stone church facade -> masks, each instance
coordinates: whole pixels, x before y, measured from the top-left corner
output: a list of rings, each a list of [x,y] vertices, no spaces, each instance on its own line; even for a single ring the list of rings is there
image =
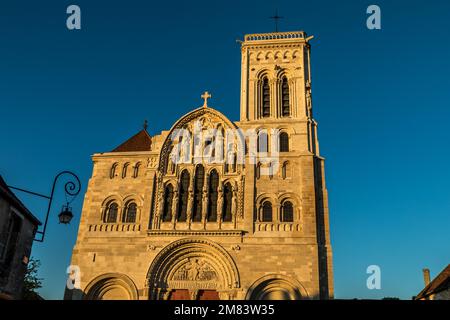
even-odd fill
[[[329,231],[327,190],[325,186],[324,160],[319,153],[317,126],[312,113],[309,37],[302,31],[246,35],[241,44],[241,106],[240,121],[232,122],[223,114],[208,105],[209,93],[203,94],[204,105],[181,117],[170,130],[151,137],[145,128],[111,152],[93,154],[93,171],[85,197],[77,241],[73,251],[72,262],[75,289],[66,289],[65,299],[329,299],[333,297],[332,260]],[[205,156],[207,148],[213,161]],[[195,137],[185,136],[186,131]],[[230,137],[229,132],[238,133]]]

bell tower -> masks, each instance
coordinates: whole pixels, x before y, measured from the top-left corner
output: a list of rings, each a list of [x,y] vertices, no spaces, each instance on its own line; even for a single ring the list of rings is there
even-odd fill
[[[241,47],[242,55],[241,68],[241,106],[240,121],[275,120],[305,120],[312,117],[311,110],[310,87],[311,83],[310,66],[310,47],[309,42],[313,37],[302,31],[296,32],[282,32],[246,35]]]
[[[247,230],[253,230],[254,238],[263,238],[268,243],[280,239],[289,239],[294,245],[296,253],[291,254],[300,259],[297,264],[307,268],[309,273],[296,275],[300,281],[313,283],[315,298],[328,299],[333,297],[332,253],[330,240],[328,204],[328,196],[325,180],[325,169],[324,158],[320,157],[317,133],[317,124],[312,113],[310,49],[309,41],[313,38],[302,31],[247,34],[241,44],[241,103],[239,127],[257,137],[256,149],[249,143],[248,159],[245,169],[245,199],[244,214]]]

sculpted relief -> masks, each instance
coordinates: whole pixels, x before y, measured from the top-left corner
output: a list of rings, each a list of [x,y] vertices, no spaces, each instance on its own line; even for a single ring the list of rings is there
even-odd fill
[[[174,273],[172,280],[181,281],[213,281],[217,279],[217,275],[214,269],[206,262],[200,259],[196,258],[191,258]]]

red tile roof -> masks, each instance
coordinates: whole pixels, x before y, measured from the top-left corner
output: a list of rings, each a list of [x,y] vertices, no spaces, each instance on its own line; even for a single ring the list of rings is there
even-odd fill
[[[147,132],[145,129],[139,132],[135,135],[123,143],[112,151],[113,152],[124,152],[145,151],[150,151],[151,149],[151,137]]]

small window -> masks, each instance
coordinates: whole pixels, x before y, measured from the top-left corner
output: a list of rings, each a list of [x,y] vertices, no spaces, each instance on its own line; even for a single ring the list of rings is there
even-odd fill
[[[125,163],[123,167],[122,174],[122,178],[126,178],[127,174],[128,166],[129,168],[129,163]]]
[[[190,175],[188,171],[184,170],[181,175],[180,184],[180,194],[179,199],[180,203],[179,204],[177,217],[177,221],[182,222],[186,222],[187,218],[187,211],[189,191],[190,179]]]
[[[279,136],[279,148],[280,152],[289,152],[289,137],[287,133],[285,132],[281,132]]]
[[[272,222],[272,205],[269,201],[265,201],[262,208],[262,222]]]
[[[110,177],[111,179],[115,178],[118,165],[118,163],[114,163],[111,168],[110,171]]]
[[[268,136],[267,132],[263,131],[262,131],[258,134],[257,147],[257,151],[263,153],[267,153],[268,151]]]
[[[107,223],[116,223],[117,219],[118,211],[118,204],[114,202],[110,202],[106,208],[106,211],[104,217],[104,222]]]
[[[135,223],[136,221],[137,210],[137,206],[136,203],[132,202],[131,202],[129,203],[128,203],[125,209],[123,220],[124,223]]]
[[[231,183],[227,183],[224,188],[224,194],[223,213],[223,220],[224,222],[228,222],[232,221],[232,199],[233,195]]]
[[[174,193],[173,192],[173,188],[171,184],[168,184],[165,188],[164,197],[164,201],[163,216],[162,218],[163,222],[170,222],[172,219],[172,209],[173,197]]]
[[[16,247],[18,238],[20,234],[22,227],[22,219],[18,215],[11,211],[9,220],[7,226],[6,232],[2,232],[0,235],[0,261],[4,261],[5,267],[9,268],[13,261],[16,251]]]
[[[210,174],[209,181],[209,196],[208,207],[207,218],[209,222],[213,222],[217,221],[217,212],[218,192],[219,180],[219,176],[216,170],[214,169],[213,169]]]
[[[282,222],[293,222],[294,218],[293,211],[293,206],[291,202],[287,201],[283,203],[282,208]]]
[[[141,164],[139,161],[134,167],[133,178],[137,178],[139,175],[139,171]]]
[[[192,220],[196,222],[200,222],[202,219],[202,208],[203,210],[202,204],[203,190],[205,173],[204,175],[204,169],[203,165],[198,165],[195,171],[194,188],[194,195],[193,212],[193,216]]]

